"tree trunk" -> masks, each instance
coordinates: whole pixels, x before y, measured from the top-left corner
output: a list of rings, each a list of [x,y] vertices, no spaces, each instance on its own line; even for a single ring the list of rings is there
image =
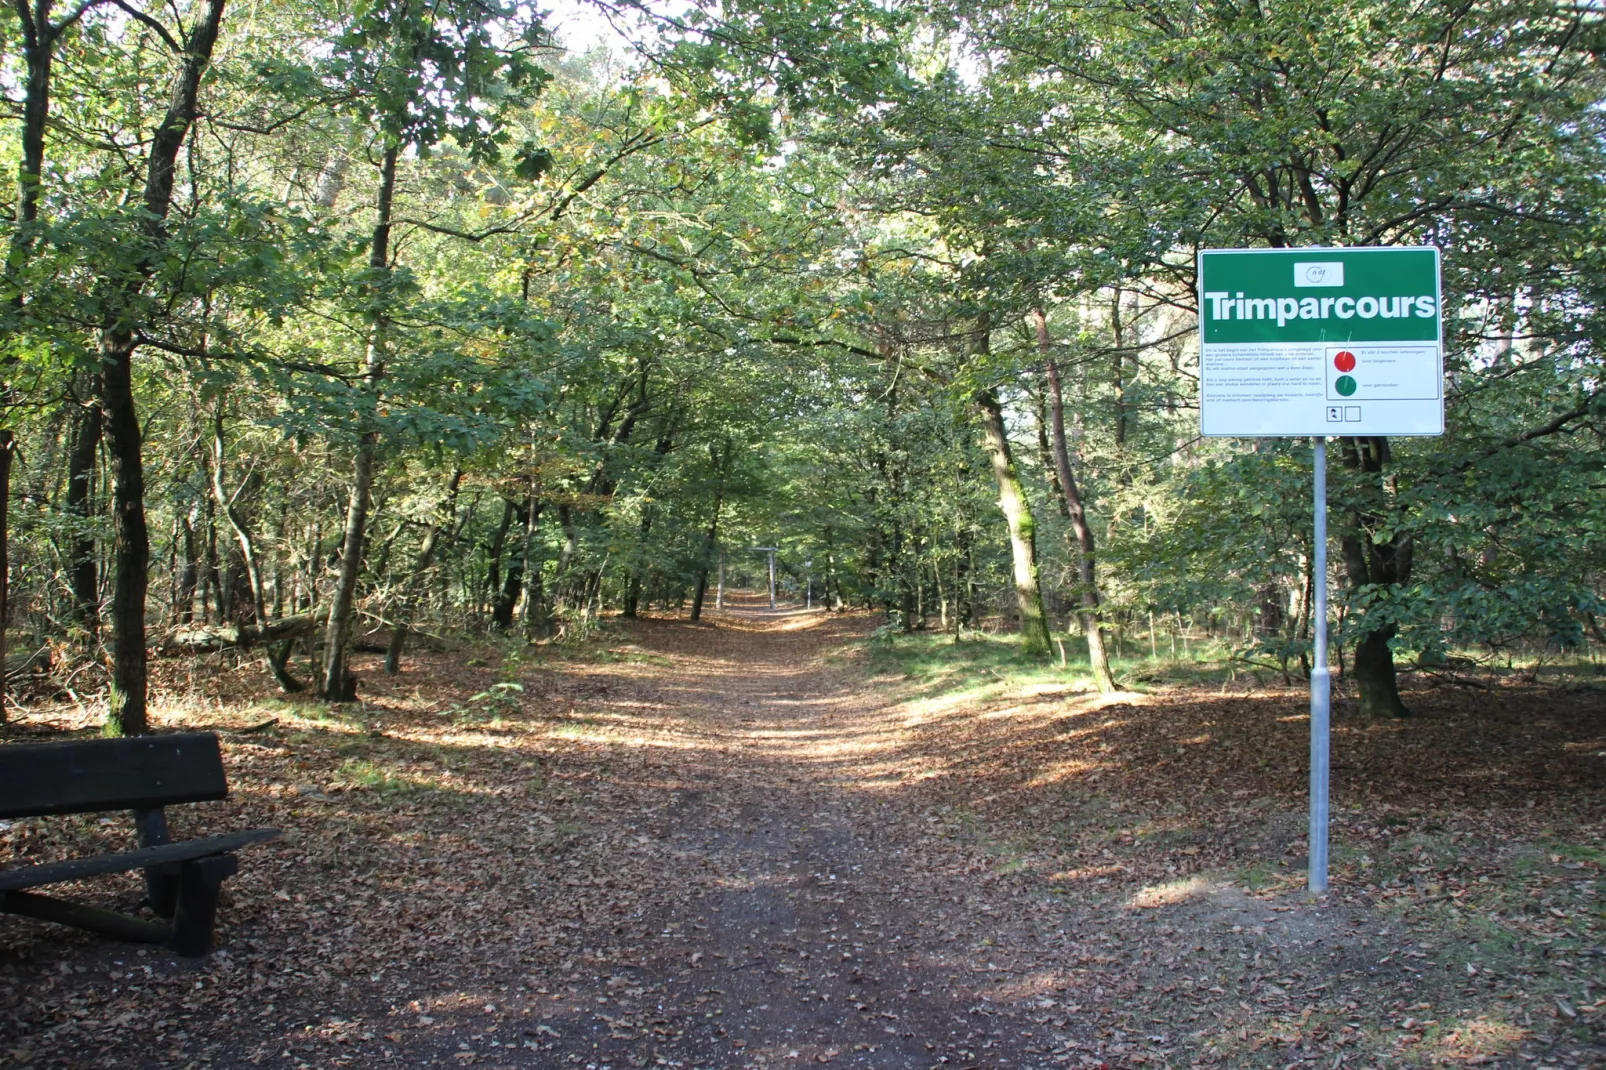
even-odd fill
[[[622,611],[623,617],[634,618],[638,613],[644,565],[639,554],[636,560],[630,567]],[[654,518],[651,499],[643,500],[638,536],[639,553],[644,553]],[[655,460],[659,465],[673,446],[674,432],[673,419],[666,424],[655,445]]]
[[[66,24],[54,25],[50,22],[48,4],[36,4],[33,10],[25,2],[13,4],[21,25],[23,52],[27,72],[24,89],[16,216],[21,226],[12,236],[12,270],[18,268],[33,238],[27,225],[36,222],[42,189],[43,156],[50,104],[50,87],[54,45]]]
[[[492,614],[493,625],[500,631],[507,631],[512,627],[514,612],[523,587],[525,561],[536,517],[533,495],[514,509],[524,531],[524,536],[518,553],[506,571],[505,578],[494,602]]]
[[[1058,367],[1053,355],[1045,313],[1040,308],[1033,311],[1039,345],[1044,361],[1053,460],[1059,488],[1076,542],[1074,550],[1078,566],[1079,594],[1082,605],[1080,620],[1088,646],[1090,666],[1098,690],[1104,693],[1114,692],[1115,685],[1105,646],[1099,615],[1101,601],[1096,582],[1096,553],[1095,536],[1086,518],[1085,507],[1071,463],[1065,430],[1062,385]]]
[[[95,541],[91,533],[92,497],[103,427],[102,413],[98,405],[78,407],[72,446],[68,458],[68,480],[64,503],[65,513],[74,520],[74,529],[69,540],[68,580],[72,596],[72,618],[92,643],[98,635],[100,623],[100,601]],[[88,384],[92,397],[100,394],[98,377],[92,377]]]
[[[102,401],[113,480],[114,581],[111,608],[113,679],[104,733],[114,736],[142,734],[147,731],[147,656],[144,631],[148,572],[148,532],[143,500],[144,489],[141,434],[132,388],[132,357],[136,342],[126,329],[114,328],[104,331],[100,349],[102,369]]]
[[[1115,449],[1118,457],[1124,455],[1128,434],[1129,409],[1128,404],[1129,383],[1126,378],[1125,361],[1125,341],[1122,317],[1122,305],[1123,291],[1119,288],[1115,288],[1111,304],[1111,324],[1113,351],[1114,390],[1116,405],[1115,436]]]
[[[204,565],[204,577],[202,589],[202,620],[208,622],[212,620],[213,614],[210,607],[215,606],[217,610],[216,617],[221,623],[227,616],[225,595],[218,562],[215,516],[216,502],[208,494],[206,510]],[[212,594],[208,602],[208,592]]]
[[[198,570],[197,552],[194,525],[194,509],[181,514],[177,519],[184,555],[178,573],[173,602],[173,615],[175,624],[180,625],[191,623],[193,619],[193,604],[197,586]]]
[[[378,431],[370,427],[359,438],[352,491],[349,497],[341,563],[326,633],[321,697],[331,701],[355,701],[357,684],[347,665],[356,590],[361,573],[365,532],[370,502],[373,472],[379,443]],[[388,136],[381,164],[375,226],[372,233],[369,266],[378,277],[390,273],[389,247],[397,163],[400,150],[400,141]],[[365,356],[364,389],[377,396],[385,371],[385,349],[388,318],[382,310],[373,314]]]
[[[974,551],[972,531],[962,514],[956,532],[955,593],[956,611],[954,625],[955,642],[959,641],[963,627],[972,625],[975,618],[975,588],[973,555]]]
[[[1034,519],[1011,454],[1001,406],[996,390],[977,391],[973,398],[979,414],[998,492],[1000,508],[1007,520],[1013,566],[1015,595],[1020,618],[1022,652],[1032,657],[1044,657],[1050,653],[1050,636],[1041,593],[1036,556]]]
[[[564,536],[556,564],[553,586],[556,606],[560,608],[566,608],[568,604],[568,582],[572,561],[577,548],[577,531],[574,523],[572,511],[567,504],[559,504],[558,509],[559,524]]]
[[[1360,713],[1370,716],[1406,717],[1411,714],[1399,696],[1396,671],[1389,643],[1396,631],[1393,624],[1366,632],[1356,646],[1352,671],[1356,681]]]
[[[271,645],[315,632],[322,619],[314,611],[282,618],[266,625],[244,625],[229,623],[175,629],[161,644],[162,651],[170,653],[192,653],[261,645]]]
[[[503,507],[502,516],[487,548],[488,562],[485,581],[484,601],[477,600],[482,606],[487,604],[493,605],[502,585],[502,562],[505,552],[507,535],[511,528],[516,511],[516,507],[511,499],[503,498]]]
[[[235,535],[242,562],[245,567],[256,623],[264,626],[268,621],[265,592],[253,538],[245,521],[235,506],[234,501],[225,488],[225,454],[223,404],[220,400],[214,419],[211,474],[211,488],[218,508],[224,515]]]
[[[114,578],[112,602],[113,676],[105,729],[107,735],[141,734],[147,730],[147,654],[144,634],[149,548],[144,502],[141,432],[133,393],[132,358],[139,342],[121,312],[132,304],[160,263],[166,243],[165,221],[171,205],[177,157],[196,115],[199,85],[210,58],[222,22],[225,0],[209,0],[184,42],[183,65],[176,78],[167,112],[151,140],[138,236],[143,245],[135,273],[117,282],[100,333],[101,402],[111,462],[113,488]]]
[[[1353,530],[1342,537],[1341,544],[1347,574],[1352,590],[1371,585],[1395,585],[1409,582],[1412,563],[1412,543],[1407,535],[1379,541],[1371,533],[1384,525],[1390,479],[1384,472],[1390,460],[1388,441],[1383,437],[1343,438],[1342,455],[1345,468],[1362,473],[1364,482],[1357,490],[1359,504],[1353,519]],[[1405,717],[1411,714],[1399,696],[1397,677],[1389,642],[1397,632],[1394,623],[1387,623],[1362,632],[1357,642],[1353,671],[1357,684],[1360,713],[1369,716]]]
[[[356,681],[348,667],[348,655],[357,583],[360,575],[366,525],[371,496],[372,477],[377,443],[377,431],[363,433],[357,452],[353,485],[348,501],[340,567],[325,635],[325,646],[320,697],[333,702],[355,701]]]
[[[530,495],[531,508],[524,540],[523,566],[524,576],[524,605],[523,616],[525,638],[532,639],[545,636],[550,631],[544,601],[542,565],[537,548],[537,523],[544,506],[537,493],[540,481],[532,476]]]
[[[622,616],[626,618],[635,618],[638,614],[643,565],[639,560],[630,567],[622,611]],[[644,502],[638,528],[638,546],[644,549],[651,529],[653,517],[650,502]]]
[[[719,518],[722,507],[722,494],[717,492],[712,519],[705,535],[700,567],[694,593],[690,621],[695,622],[700,621],[710,573],[714,563],[713,558],[717,544]],[[719,463],[716,456],[716,468]]]

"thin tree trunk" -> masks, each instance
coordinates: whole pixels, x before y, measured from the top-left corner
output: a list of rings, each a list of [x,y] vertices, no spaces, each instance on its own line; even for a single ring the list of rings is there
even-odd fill
[[[355,701],[357,681],[348,668],[348,652],[357,583],[360,574],[368,509],[370,504],[377,431],[363,433],[356,456],[353,486],[349,496],[339,572],[325,635],[325,648],[320,696],[330,701]]]
[[[690,621],[695,622],[700,621],[718,535],[718,525],[723,500],[722,493],[716,493],[713,515],[705,535],[700,567],[694,593]]]
[[[505,578],[493,604],[492,618],[494,626],[500,631],[506,631],[512,627],[515,608],[523,588],[524,562],[528,555],[528,547],[536,518],[534,497],[530,496],[514,510],[525,533],[518,553],[506,571]]]
[[[1012,456],[1003,417],[1003,411],[995,390],[988,389],[976,393],[973,398],[979,414],[998,492],[1000,508],[1007,520],[1013,566],[1014,588],[1020,620],[1022,651],[1031,657],[1048,656],[1051,647],[1049,631],[1041,593],[1036,556],[1034,519]]]
[[[636,617],[639,606],[643,572],[645,566],[640,555],[645,552],[647,541],[654,519],[651,499],[643,500],[638,536],[638,556],[629,569],[622,613],[627,618]],[[674,420],[670,419],[663,428],[655,445],[655,462],[660,465],[673,446],[674,436]]]
[[[178,518],[184,556],[180,568],[175,589],[173,612],[175,623],[181,625],[193,622],[194,601],[198,577],[197,551],[194,526],[195,513],[192,509],[180,514]]]
[[[555,604],[560,608],[566,608],[568,604],[568,589],[567,582],[573,558],[577,548],[577,532],[573,520],[572,510],[565,504],[559,504],[558,509],[559,524],[564,536],[556,564],[554,579]]]
[[[503,498],[503,509],[501,519],[487,548],[488,561],[483,599],[476,599],[483,604],[493,605],[502,585],[502,561],[505,553],[506,539],[516,512],[516,506],[511,499]]]
[[[1115,288],[1111,304],[1111,324],[1113,347],[1114,390],[1116,403],[1115,444],[1117,456],[1124,453],[1128,435],[1128,384],[1125,368],[1125,336],[1121,306],[1123,291],[1119,288]]]
[[[975,583],[974,579],[973,536],[969,526],[961,515],[956,535],[955,591],[956,612],[954,626],[955,642],[959,641],[963,627],[971,625],[974,621]]]
[[[545,609],[541,559],[537,547],[537,526],[540,514],[544,506],[537,493],[539,482],[538,477],[532,477],[530,490],[531,512],[525,535],[523,567],[524,571],[524,632],[527,640],[545,636],[550,628]]]
[[[95,541],[91,533],[92,497],[102,437],[103,420],[99,405],[78,407],[72,446],[68,458],[68,478],[63,509],[73,521],[74,530],[69,541],[68,579],[72,597],[72,618],[92,644],[98,635],[100,624],[100,600]],[[92,397],[99,394],[98,376],[87,383]]]
[[[203,623],[213,623],[212,606],[217,608],[217,620],[220,624],[225,617],[223,593],[218,564],[215,517],[215,502],[209,494],[206,499],[204,566],[203,570],[201,607]]]
[[[159,265],[166,242],[165,222],[172,200],[176,160],[196,115],[199,84],[210,59],[222,21],[225,0],[208,0],[185,40],[183,65],[175,80],[168,110],[151,140],[142,205],[145,214],[138,228],[143,245],[136,272],[115,283],[114,298],[102,327],[98,346],[102,384],[101,401],[110,453],[113,486],[114,580],[112,601],[113,679],[105,728],[107,735],[139,735],[147,730],[147,653],[144,635],[149,551],[145,512],[141,433],[133,391],[132,358],[139,341],[121,311],[131,305]]]
[[[638,614],[643,566],[639,561],[631,566],[628,577],[622,613],[625,618],[635,618]],[[651,529],[653,517],[651,502],[644,502],[638,528],[638,545],[644,549]]]
[[[211,475],[211,486],[217,507],[223,514],[234,533],[246,574],[257,624],[263,626],[268,624],[265,592],[262,580],[253,537],[225,487],[225,466],[226,460],[224,436],[223,403],[220,399],[214,418]]]
[[[1058,484],[1076,542],[1082,629],[1086,637],[1090,663],[1096,686],[1103,693],[1115,691],[1113,675],[1109,663],[1099,616],[1101,602],[1096,581],[1096,547],[1094,534],[1085,514],[1085,506],[1072,468],[1065,430],[1062,385],[1058,367],[1053,355],[1045,313],[1040,307],[1033,312],[1039,345],[1044,361],[1053,460]]]
[[[348,668],[348,650],[352,628],[356,589],[361,573],[364,541],[379,437],[377,429],[369,427],[359,437],[352,490],[348,502],[342,557],[326,633],[321,697],[331,701],[354,701],[357,683]],[[391,219],[400,142],[388,137],[381,165],[375,224],[372,234],[369,266],[379,277],[388,274]],[[381,311],[373,314],[365,356],[364,390],[377,396],[385,372],[387,316]]]

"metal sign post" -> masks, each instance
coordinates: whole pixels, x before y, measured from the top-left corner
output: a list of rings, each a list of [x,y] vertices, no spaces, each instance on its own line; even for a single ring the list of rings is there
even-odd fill
[[[1331,677],[1328,669],[1326,465],[1326,436],[1440,435],[1444,428],[1442,300],[1438,249],[1427,247],[1203,250],[1199,257],[1200,361],[1200,429],[1203,436],[1254,437],[1311,437],[1314,444],[1314,514],[1313,577],[1314,657],[1310,680],[1310,807],[1308,844],[1309,890],[1319,894],[1328,890]]]
[[[1310,679],[1310,807],[1308,841],[1308,887],[1313,894],[1325,893],[1328,886],[1330,721],[1331,680],[1328,665],[1327,519],[1326,510],[1326,439],[1317,435],[1314,439],[1313,483],[1314,491],[1313,587],[1314,591],[1314,655]]]

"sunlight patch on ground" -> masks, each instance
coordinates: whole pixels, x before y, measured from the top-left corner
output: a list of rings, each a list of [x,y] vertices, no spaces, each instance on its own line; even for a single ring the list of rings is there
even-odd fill
[[[1020,698],[1033,698],[1062,695],[1069,696],[1083,696],[1088,695],[1089,691],[1078,683],[1042,682],[1025,685],[1018,689],[1015,694]]]
[[[975,719],[981,721],[999,719],[1010,719],[1022,715],[1030,716],[1039,712],[1020,706],[1008,706],[980,712],[976,714]]]
[[[902,705],[907,714],[904,724],[911,727],[955,712],[972,710],[986,695],[986,687],[978,687],[961,691],[944,693],[941,697],[914,700]]]
[[[1102,709],[1114,706],[1145,706],[1154,704],[1156,696],[1141,692],[1119,691],[1115,691],[1090,698],[1091,709]]]
[[[1192,877],[1149,886],[1138,891],[1127,900],[1126,907],[1136,910],[1173,906],[1203,898],[1215,890],[1215,885],[1199,877]]]
[[[1100,734],[1106,726],[1103,724],[1091,727],[1075,729],[1060,733],[1051,740],[1056,743],[1070,743],[1085,739]]]
[[[1431,1062],[1454,1062],[1485,1061],[1512,1054],[1532,1031],[1509,1023],[1480,1016],[1476,1018],[1448,1023],[1448,1028],[1428,1026],[1417,1050]]]
[[[1027,971],[1001,984],[996,984],[984,991],[985,997],[1000,1003],[1030,999],[1035,1001],[1035,1009],[1042,1011],[1051,1010],[1063,1005],[1055,990],[1063,988],[1066,982],[1059,972],[1039,968]]]
[[[1027,789],[1035,789],[1049,786],[1076,777],[1085,775],[1106,767],[1107,763],[1098,763],[1084,760],[1063,762],[1039,773],[1023,786]]]
[[[619,726],[582,722],[561,723],[549,726],[543,738],[660,750],[708,750],[708,742],[678,735],[644,736],[638,733],[628,734]]]
[[[1079,867],[1060,871],[1050,874],[1047,879],[1051,883],[1071,883],[1102,880],[1107,881],[1128,871],[1120,863]]]

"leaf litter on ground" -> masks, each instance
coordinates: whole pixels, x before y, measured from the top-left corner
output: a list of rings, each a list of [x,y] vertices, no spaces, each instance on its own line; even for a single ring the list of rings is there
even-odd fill
[[[1233,696],[1195,687],[1102,697],[987,677],[988,689],[915,687],[866,658],[867,617],[769,610],[745,600],[700,629],[667,618],[615,623],[585,650],[488,644],[474,655],[421,652],[389,679],[363,661],[364,702],[337,707],[264,699],[252,665],[161,663],[160,727],[218,730],[234,791],[230,801],[172,809],[180,834],[278,824],[286,839],[246,853],[220,912],[219,951],[198,962],[15,918],[0,919],[0,1062],[11,1066],[1006,1067],[1600,1065],[1606,1058],[1599,892],[1606,718],[1599,691],[1429,689],[1410,695],[1417,718],[1384,724],[1340,716],[1335,728],[1333,894],[1315,901],[1303,894],[1306,710],[1298,691]],[[124,821],[95,815],[13,822],[0,833],[0,866],[132,842]],[[94,731],[78,706],[32,711],[9,730],[21,739]],[[131,874],[63,890],[88,902],[134,911],[142,892]]]

